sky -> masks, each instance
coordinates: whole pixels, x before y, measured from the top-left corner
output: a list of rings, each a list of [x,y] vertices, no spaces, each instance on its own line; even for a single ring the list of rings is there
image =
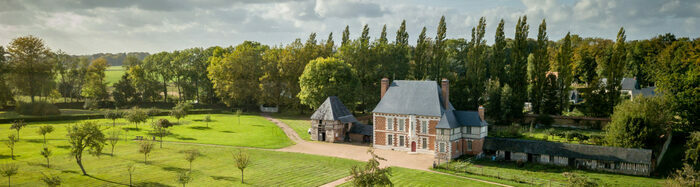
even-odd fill
[[[527,14],[531,38],[536,37],[538,25],[546,18],[549,40],[559,40],[568,32],[585,37],[597,37],[614,39],[620,27],[625,27],[628,40],[645,39],[669,32],[679,37],[700,38],[700,0],[501,0],[479,1],[434,0],[216,0],[0,0],[0,45],[5,46],[16,37],[32,35],[42,38],[51,49],[77,55],[99,53],[171,51],[195,47],[226,46],[236,45],[247,40],[255,41],[269,45],[285,45],[299,38],[305,41],[310,33],[317,33],[317,41],[325,40],[331,31],[337,44],[345,27],[349,25],[352,39],[359,36],[363,25],[367,24],[370,29],[370,36],[374,39],[379,36],[382,26],[386,23],[388,36],[391,42],[402,20],[406,20],[411,43],[415,44],[421,29],[426,26],[429,36],[434,37],[440,17],[446,16],[447,38],[469,38],[472,27],[476,26],[480,17],[485,17],[487,22],[486,41],[492,44],[498,20],[505,20],[505,36],[512,39],[517,18]]]

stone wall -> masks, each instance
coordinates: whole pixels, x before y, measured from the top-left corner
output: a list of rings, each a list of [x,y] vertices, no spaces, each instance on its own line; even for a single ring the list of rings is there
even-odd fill
[[[559,127],[579,128],[584,129],[603,129],[605,125],[606,125],[610,122],[610,118],[605,118],[583,117],[563,116],[559,116],[549,115],[553,120],[552,126]],[[524,117],[524,123],[528,124],[537,119],[537,115],[531,114],[526,114]]]

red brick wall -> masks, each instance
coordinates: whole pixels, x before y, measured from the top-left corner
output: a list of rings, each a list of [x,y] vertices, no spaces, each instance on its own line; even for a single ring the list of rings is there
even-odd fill
[[[436,127],[439,121],[440,120],[430,120],[428,126],[429,126],[428,131],[429,134],[435,135],[437,134],[436,131]]]
[[[377,116],[375,118],[374,125],[374,129],[377,130],[382,130],[386,129],[386,119],[385,117]]]
[[[472,141],[472,151],[467,151],[467,146],[466,141],[468,140],[464,140],[465,146],[464,145],[464,150],[465,154],[475,155],[480,153],[483,152],[483,147],[484,139],[475,139],[473,140]]]
[[[436,137],[434,136],[432,136],[428,138],[430,140],[428,140],[429,142],[428,149],[432,151],[435,151],[435,145]]]
[[[376,132],[375,130],[375,135],[374,140],[375,138],[375,144],[378,145],[386,145],[386,133],[382,132]]]

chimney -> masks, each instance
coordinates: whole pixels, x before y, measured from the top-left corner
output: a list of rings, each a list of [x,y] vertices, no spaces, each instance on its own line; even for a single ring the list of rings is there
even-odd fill
[[[486,120],[485,117],[485,107],[482,105],[481,104],[478,108],[478,112],[479,116],[481,119],[482,120]]]
[[[445,78],[443,78],[441,82],[441,86],[443,99],[443,104],[445,109],[449,109],[449,80]]]
[[[389,79],[385,77],[381,79],[381,92],[380,101],[384,96],[389,87]]]

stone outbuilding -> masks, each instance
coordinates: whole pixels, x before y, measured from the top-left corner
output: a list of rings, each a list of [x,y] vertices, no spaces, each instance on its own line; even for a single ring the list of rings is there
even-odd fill
[[[655,163],[651,150],[603,146],[575,144],[530,140],[486,137],[483,148],[487,155],[499,160],[515,161],[563,166],[568,166],[583,169],[595,170],[633,175],[638,175],[649,176],[654,169]]]
[[[347,108],[336,96],[330,96],[325,100],[311,116],[311,128],[309,131],[312,140],[330,142],[345,142],[350,141],[349,133],[353,124],[359,124],[358,121]]]

